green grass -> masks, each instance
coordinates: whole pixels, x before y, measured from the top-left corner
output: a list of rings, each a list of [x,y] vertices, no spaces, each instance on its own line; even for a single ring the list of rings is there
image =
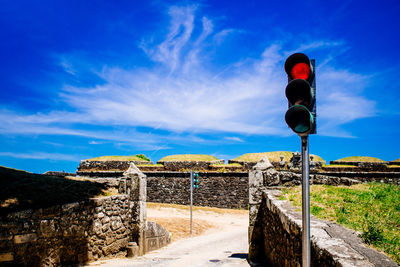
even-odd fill
[[[280,155],[284,156],[284,160],[288,162],[289,162],[292,157],[293,152],[285,151],[275,151],[271,152],[250,153],[249,153],[242,155],[232,160],[238,161],[251,162],[257,162],[263,158],[263,157],[267,156],[270,161],[273,162],[279,162],[280,160]],[[313,160],[316,161],[320,161],[324,163],[326,162],[320,157],[316,155],[310,154],[310,155],[314,156]]]
[[[370,245],[385,253],[398,263],[400,262],[400,186],[390,184],[371,183],[349,186],[339,186],[315,185],[311,186],[310,191],[310,210],[312,214],[321,219],[333,221],[362,233],[361,236],[366,244]],[[285,199],[289,200],[297,207],[301,206],[301,187],[292,187],[294,188],[284,189],[280,199]]]
[[[346,157],[341,159],[335,160],[339,162],[341,161],[348,162],[382,162],[384,161],[378,158],[366,156],[352,156],[350,157]]]
[[[339,164],[335,164],[333,165],[326,165],[323,167],[328,168],[338,168],[342,167],[349,168],[357,168],[357,166],[351,165]]]
[[[116,193],[109,190],[103,185],[86,179],[41,175],[13,169],[0,166],[0,216],[10,212],[28,209],[44,208],[56,205],[82,201],[94,197],[105,196]]]
[[[241,164],[237,163],[231,163],[229,164],[214,164],[210,166],[212,167],[243,167]]]
[[[202,161],[212,161],[219,160],[219,159],[213,156],[201,154],[181,154],[179,155],[172,155],[164,157],[158,161],[162,161]]]
[[[130,156],[104,156],[88,159],[86,160],[89,161],[151,161],[147,157],[142,154],[138,154],[140,155]]]

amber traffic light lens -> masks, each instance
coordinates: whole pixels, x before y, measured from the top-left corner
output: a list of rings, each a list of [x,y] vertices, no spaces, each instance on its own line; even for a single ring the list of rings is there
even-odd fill
[[[307,64],[302,62],[294,65],[291,71],[291,75],[293,79],[302,79],[306,80],[309,78],[311,70],[310,71],[310,66]]]

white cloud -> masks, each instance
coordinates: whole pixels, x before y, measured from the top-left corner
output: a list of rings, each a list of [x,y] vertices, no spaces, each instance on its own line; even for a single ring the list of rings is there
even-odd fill
[[[237,142],[244,142],[243,139],[242,139],[238,137],[225,137],[224,139]]]
[[[68,111],[56,111],[26,115],[22,115],[5,110],[0,111],[0,133],[76,135],[99,139],[138,143],[142,142],[151,145],[168,140],[189,140],[194,136],[180,135],[180,133],[192,133],[225,132],[239,134],[285,135],[290,134],[283,120],[287,105],[284,90],[287,81],[283,71],[283,63],[287,54],[281,42],[267,47],[257,60],[246,58],[239,62],[229,62],[226,67],[229,71],[217,73],[204,65],[210,67],[212,54],[206,53],[203,48],[208,45],[218,45],[224,36],[235,31],[232,29],[224,29],[216,31],[217,26],[209,18],[202,16],[200,22],[196,18],[196,6],[187,7],[171,7],[169,11],[171,18],[169,29],[164,40],[158,44],[154,44],[150,41],[143,41],[141,46],[151,60],[158,63],[155,67],[130,70],[105,66],[97,73],[105,82],[89,89],[66,85],[60,95]],[[318,124],[321,128],[320,134],[329,135],[352,136],[340,128],[344,123],[375,115],[374,102],[365,98],[362,94],[363,88],[368,85],[368,77],[346,70],[336,69],[330,64],[330,58],[320,67],[317,74]],[[176,134],[164,136],[139,133],[133,130],[128,134],[115,131],[115,126],[131,127],[142,126],[166,130]],[[334,49],[341,46],[341,42],[326,42],[322,40],[311,44],[299,45],[304,49]],[[98,126],[110,126],[107,131],[82,130],[87,124]],[[62,65],[73,73],[80,70],[72,69],[73,63],[65,61]]]
[[[56,153],[37,152],[25,153],[4,152],[0,152],[0,157],[11,157],[21,159],[38,159],[42,160],[43,159],[47,160],[66,161],[78,161],[82,159],[83,158],[87,158],[87,157],[80,155],[75,155]]]

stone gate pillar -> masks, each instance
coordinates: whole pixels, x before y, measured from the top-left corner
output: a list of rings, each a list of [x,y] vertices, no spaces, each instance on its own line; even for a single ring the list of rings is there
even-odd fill
[[[127,192],[130,197],[130,206],[132,213],[132,241],[136,242],[139,247],[139,255],[144,255],[144,233],[146,222],[146,218],[147,214],[146,209],[146,176],[136,167],[134,163],[131,163],[128,169],[124,174],[124,176],[126,179],[126,184]]]
[[[248,230],[249,252],[248,257],[251,262],[263,261],[262,257],[264,256],[264,241],[261,224],[261,216],[262,216],[260,207],[262,200],[262,192],[267,184],[268,185],[279,183],[279,176],[277,172],[267,157],[263,157],[249,172],[249,226]]]

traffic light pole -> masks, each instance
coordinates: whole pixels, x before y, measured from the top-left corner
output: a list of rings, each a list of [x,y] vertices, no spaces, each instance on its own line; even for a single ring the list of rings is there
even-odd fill
[[[190,235],[192,235],[193,228],[192,213],[193,197],[193,172],[191,169],[190,174]]]
[[[309,141],[308,135],[301,136],[302,165],[302,230],[303,228],[302,235],[302,267],[309,267],[311,262],[310,243],[310,199],[309,194],[310,196],[309,185],[309,148],[308,139]]]

